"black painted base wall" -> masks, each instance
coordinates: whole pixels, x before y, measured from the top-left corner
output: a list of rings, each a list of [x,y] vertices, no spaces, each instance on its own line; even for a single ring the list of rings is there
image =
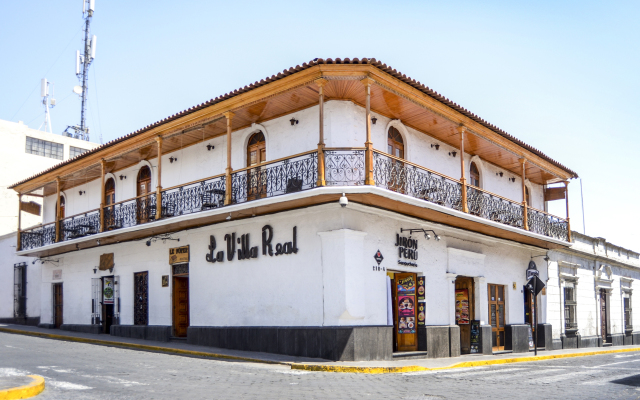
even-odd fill
[[[392,360],[393,326],[339,326],[337,327],[188,327],[187,343],[195,345],[201,345],[238,350],[253,351],[324,359],[336,361]]]
[[[40,323],[37,325],[39,328],[50,329],[55,329],[55,324],[49,323]]]
[[[504,349],[513,351],[515,353],[523,353],[529,351],[529,325],[524,324],[520,325],[505,325],[505,344]]]
[[[543,348],[546,350],[553,350],[552,327],[552,325],[547,323],[538,323],[537,348]]]
[[[36,326],[40,323],[40,317],[27,317],[23,318],[0,318],[0,323],[13,324],[19,325]]]
[[[631,332],[625,332],[623,339],[623,344],[626,345],[632,345],[633,343],[633,337]]]
[[[492,329],[491,325],[480,325],[480,345],[479,352],[480,354],[489,355],[493,354],[492,341]]]
[[[80,324],[63,324],[60,326],[60,330],[70,331],[77,332],[95,334],[100,334],[102,331],[102,325]]]
[[[554,339],[552,345],[553,346],[552,348],[553,350],[557,350],[562,349],[562,340],[560,339]]]
[[[600,347],[602,347],[602,338],[598,336],[587,336],[589,337],[578,336],[579,340],[579,348]]]
[[[562,349],[570,349],[579,348],[579,339],[580,341],[579,335],[578,335],[574,332],[569,332],[561,335],[562,345]]]
[[[608,343],[612,343],[613,346],[620,346],[624,345],[624,334],[609,334],[611,335],[607,335],[607,341]]]
[[[425,326],[426,340],[427,358],[441,358],[450,357],[450,326]],[[460,340],[458,335],[458,344]]]
[[[110,328],[110,335],[114,336],[131,338],[167,342],[170,340],[172,327],[170,326],[123,325],[112,325]]]

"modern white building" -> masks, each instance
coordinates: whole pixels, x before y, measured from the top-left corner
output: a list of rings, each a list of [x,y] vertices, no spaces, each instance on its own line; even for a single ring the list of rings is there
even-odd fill
[[[566,184],[578,174],[414,80],[373,59],[316,59],[169,117],[11,186],[23,197],[33,193],[44,195],[44,224],[20,231],[18,255],[38,258],[42,264],[41,326],[161,340],[186,336],[188,343],[341,360],[385,359],[423,351],[430,358],[499,351],[530,351],[532,300],[525,288],[528,262],[572,247],[569,215],[558,217],[545,213],[547,201],[566,201]],[[551,349],[555,330],[543,292],[538,297],[541,344]],[[549,268],[539,268],[540,280],[550,282]]]
[[[0,236],[0,246],[3,250],[3,259],[0,265],[0,322],[27,322],[33,324],[39,323],[40,309],[40,285],[41,271],[39,262],[16,255],[16,241],[18,226],[18,211],[19,199],[15,191],[8,189],[9,185],[48,169],[62,162],[98,146],[98,144],[28,128],[25,124],[0,120],[0,138],[2,138],[0,172]],[[32,196],[22,196],[21,228],[28,228],[42,224],[42,197],[32,192]]]

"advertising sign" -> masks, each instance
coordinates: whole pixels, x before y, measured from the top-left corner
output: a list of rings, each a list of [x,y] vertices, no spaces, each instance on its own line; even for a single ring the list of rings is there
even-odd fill
[[[420,303],[420,301],[425,301],[425,277],[423,276],[418,276],[417,279],[417,299]]]
[[[426,303],[422,302],[418,302],[418,314],[417,318],[418,322],[417,321],[418,326],[425,326],[426,312]]]
[[[169,264],[184,263],[189,263],[189,245],[185,245],[187,246],[183,246],[175,248],[169,248]]]
[[[455,305],[456,315],[456,324],[461,325],[470,323],[469,310],[469,304],[468,289],[457,289],[455,291],[456,307]]]
[[[412,334],[416,332],[416,306],[415,301],[416,283],[413,276],[408,276],[397,281],[398,320],[398,333],[403,334]]]
[[[471,321],[470,340],[470,353],[479,353],[480,347],[480,321],[476,320]]]
[[[105,277],[104,279],[103,300],[103,304],[113,304],[114,302],[114,282],[113,278],[109,277]]]

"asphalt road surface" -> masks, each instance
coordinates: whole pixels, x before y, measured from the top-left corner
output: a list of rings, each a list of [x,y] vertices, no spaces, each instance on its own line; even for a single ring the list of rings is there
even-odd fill
[[[556,360],[427,372],[375,375],[313,372],[292,370],[285,366],[195,358],[0,333],[0,377],[22,374],[37,374],[45,377],[46,389],[36,399],[292,399],[418,399],[640,399],[640,352],[571,358]]]

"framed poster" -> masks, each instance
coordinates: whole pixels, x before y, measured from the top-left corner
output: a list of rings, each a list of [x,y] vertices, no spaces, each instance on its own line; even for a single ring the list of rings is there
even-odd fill
[[[470,353],[474,354],[479,352],[480,348],[480,321],[476,320],[471,321],[470,338]]]
[[[415,304],[415,296],[412,295],[408,296],[398,295],[398,332],[402,334],[413,333],[417,332],[416,331]]]
[[[417,299],[420,303],[420,301],[425,301],[425,277],[423,276],[418,276],[417,279]]]
[[[426,303],[424,302],[418,302],[418,306],[417,325],[420,326],[425,326],[426,312]]]
[[[114,304],[114,281],[113,277],[105,277],[103,283],[104,281],[103,298],[103,304]]]
[[[456,319],[456,324],[461,325],[466,325],[470,323],[469,314],[469,298],[467,289],[455,289],[455,299],[456,301],[455,305]]]

